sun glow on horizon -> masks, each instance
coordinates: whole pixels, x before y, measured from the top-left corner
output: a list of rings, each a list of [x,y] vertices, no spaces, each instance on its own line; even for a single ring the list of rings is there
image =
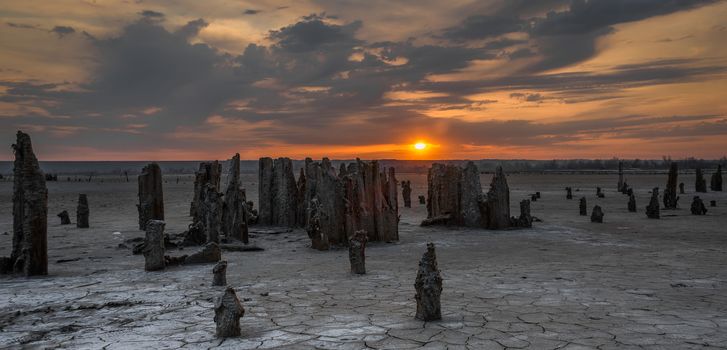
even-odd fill
[[[423,150],[427,148],[429,146],[426,143],[422,142],[418,142],[414,144],[414,148],[417,150]]]

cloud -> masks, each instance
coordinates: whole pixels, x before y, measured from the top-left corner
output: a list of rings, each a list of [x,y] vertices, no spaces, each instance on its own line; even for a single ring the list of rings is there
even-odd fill
[[[67,35],[72,34],[76,32],[74,28],[69,26],[56,26],[50,31],[58,35],[59,39]]]
[[[462,40],[483,39],[509,33],[522,31],[525,22],[515,16],[499,16],[477,15],[467,18],[457,26],[448,28],[444,30],[443,37],[448,39],[457,40]]]
[[[37,29],[40,28],[36,25],[27,24],[11,22],[6,22],[6,25],[13,28],[26,29]]]
[[[567,10],[559,12],[549,12],[546,17],[535,22],[531,32],[536,35],[569,35],[580,34],[597,31],[616,24],[636,21],[655,16],[668,14],[716,2],[713,0],[641,0],[637,1],[629,0],[573,0],[570,6]]]
[[[138,14],[142,16],[142,17],[151,20],[161,20],[165,17],[164,13],[159,12],[151,10],[144,10]]]
[[[196,20],[190,21],[176,31],[176,33],[186,39],[193,37],[199,34],[201,30],[209,25],[204,19],[200,18]]]
[[[273,31],[266,27],[241,53],[219,50],[204,40],[205,28],[219,19],[207,16],[193,20],[149,10],[140,13],[141,18],[115,31],[84,33],[89,65],[88,78],[79,82],[49,82],[0,78],[0,106],[12,105],[18,108],[0,110],[3,127],[36,125],[38,131],[77,146],[111,149],[154,148],[161,144],[170,149],[218,149],[222,147],[264,147],[284,144],[299,148],[310,144],[358,146],[407,143],[412,135],[424,135],[451,145],[529,147],[586,144],[591,140],[630,137],[699,137],[724,128],[724,115],[708,112],[709,106],[684,116],[635,115],[619,110],[620,100],[637,88],[706,81],[727,75],[725,62],[713,59],[664,59],[625,64],[616,63],[604,69],[549,71],[583,61],[598,54],[597,39],[612,32],[616,24],[692,8],[706,2],[680,0],[668,6],[644,0],[642,8],[624,3],[624,8],[641,14],[625,14],[597,0],[590,2],[493,0],[487,13],[475,14],[405,40],[376,40],[364,36],[368,23],[319,13],[276,24]],[[603,104],[593,115],[581,106]],[[546,111],[554,100],[564,112]],[[77,30],[70,30],[52,30],[61,37]],[[550,113],[534,118],[526,113]],[[53,40],[58,46],[71,43]]]
[[[251,9],[247,9],[242,13],[245,15],[254,15],[258,14],[262,12],[261,10]]]

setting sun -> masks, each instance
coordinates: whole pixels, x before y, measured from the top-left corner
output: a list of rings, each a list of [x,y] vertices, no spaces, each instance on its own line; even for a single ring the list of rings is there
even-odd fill
[[[419,150],[423,150],[427,148],[427,144],[422,142],[419,142],[414,145],[415,150],[416,149]]]

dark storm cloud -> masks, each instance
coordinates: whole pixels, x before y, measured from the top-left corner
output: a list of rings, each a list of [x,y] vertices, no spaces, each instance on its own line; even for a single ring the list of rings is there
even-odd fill
[[[694,60],[666,60],[614,67],[605,73],[575,72],[552,74],[530,74],[585,60],[595,54],[595,39],[612,31],[611,25],[638,17],[604,12],[608,16],[579,35],[569,32],[582,19],[592,15],[591,5],[574,3],[535,21],[531,29],[516,11],[536,15],[545,9],[533,2],[510,1],[494,15],[474,16],[442,32],[447,41],[424,45],[413,39],[405,41],[369,42],[356,36],[365,23],[358,21],[342,22],[317,13],[268,33],[269,45],[249,44],[240,55],[225,54],[206,44],[193,44],[188,41],[209,24],[200,18],[173,30],[161,26],[162,13],[147,10],[141,13],[143,18],[126,26],[119,34],[105,38],[88,38],[98,56],[90,80],[74,91],[61,84],[39,84],[32,82],[0,82],[6,90],[0,101],[44,107],[53,118],[35,110],[25,113],[21,122],[52,128],[69,127],[103,130],[83,136],[87,145],[117,146],[137,142],[152,145],[171,128],[186,128],[200,134],[213,134],[218,126],[206,122],[212,116],[224,118],[225,128],[244,124],[239,134],[246,142],[263,143],[275,140],[293,144],[330,144],[363,145],[379,143],[404,142],[401,130],[474,145],[496,144],[518,146],[555,144],[574,141],[627,128],[635,134],[663,121],[715,124],[714,116],[689,116],[682,119],[629,117],[543,123],[521,120],[471,122],[457,119],[432,118],[420,112],[425,109],[476,111],[487,109],[492,100],[471,101],[469,95],[500,91],[517,91],[510,97],[533,103],[556,98],[568,103],[616,98],[626,88],[691,81],[726,73],[725,67]],[[433,75],[459,73],[476,61],[500,59],[539,59],[534,64],[512,74],[443,81],[427,79]],[[663,7],[629,8],[646,17],[698,6],[698,1],[686,1]],[[393,105],[386,93],[417,91],[437,94],[418,101],[398,101]],[[500,36],[519,31],[518,40]],[[553,6],[565,6],[564,1],[547,1]],[[18,115],[10,115],[16,126],[21,123]],[[189,146],[187,140],[175,140],[180,146]],[[133,136],[110,137],[115,132]],[[463,43],[471,39],[479,44]]]
[[[468,17],[458,26],[448,28],[444,30],[443,37],[448,39],[457,40],[463,40],[482,39],[501,35],[514,32],[522,31],[524,23],[521,19],[513,16],[500,16],[479,15]]]
[[[508,54],[508,57],[512,60],[526,58],[534,57],[537,56],[537,53],[528,48],[520,48]]]
[[[190,21],[182,27],[176,31],[176,33],[186,39],[196,36],[201,30],[209,25],[204,19],[200,18],[196,20]]]
[[[359,20],[346,25],[341,25],[329,24],[324,22],[324,17],[317,15],[312,15],[299,22],[289,26],[270,32],[269,37],[277,43],[277,47],[290,52],[307,52],[319,49],[326,46],[341,44],[349,44],[354,42],[359,43],[354,37],[354,33],[363,25]]]
[[[468,81],[464,80],[447,82],[421,82],[417,87],[424,90],[462,95],[493,91],[510,90],[525,90],[548,91],[559,93],[563,96],[586,96],[593,94],[614,93],[625,89],[646,86],[697,81],[727,73],[727,67],[720,65],[708,64],[698,60],[661,60],[638,64],[618,66],[607,72],[573,72],[535,75],[529,74],[515,74],[499,78]]]
[[[74,28],[69,26],[56,26],[50,31],[58,35],[59,39],[65,36],[66,35],[72,34],[76,32]]]
[[[613,25],[640,20],[660,15],[664,15],[713,3],[716,0],[641,0],[637,1],[627,0],[573,0],[567,10],[558,12],[554,11],[548,12],[544,18],[535,18],[529,32],[539,47],[542,61],[530,67],[530,72],[538,72],[567,66],[587,60],[595,55],[595,42],[597,38],[613,32]]]
[[[536,35],[566,35],[579,34],[596,31],[616,24],[636,21],[655,16],[668,14],[716,2],[716,0],[587,0],[573,0],[568,10],[560,12],[549,12],[545,18],[536,22],[531,32]]]
[[[139,13],[143,18],[152,19],[162,19],[166,16],[163,13],[151,10],[145,10]]]
[[[507,56],[513,59],[539,56],[541,59],[525,69],[528,73],[535,73],[567,66],[587,60],[596,54],[595,42],[599,37],[612,33],[614,25],[682,11],[717,2],[717,0],[578,0],[567,1],[557,0],[539,1],[513,0],[503,2],[495,9],[494,13],[473,15],[469,16],[456,26],[444,29],[441,36],[454,41],[465,41],[499,37],[505,34],[518,32],[529,35],[536,50],[521,48]],[[485,44],[495,51],[518,43],[507,37]]]

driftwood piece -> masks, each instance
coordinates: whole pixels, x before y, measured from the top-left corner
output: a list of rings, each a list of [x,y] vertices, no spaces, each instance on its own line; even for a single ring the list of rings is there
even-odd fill
[[[161,169],[157,163],[151,163],[143,168],[141,173],[138,177],[138,195],[139,203],[137,206],[138,211],[139,227],[140,230],[145,230],[148,220],[164,220],[164,208],[162,182],[162,176]]]
[[[664,209],[676,209],[678,206],[678,202],[679,198],[677,195],[677,188],[678,166],[676,162],[672,162],[670,167],[667,184],[663,196]]]
[[[659,188],[655,187],[652,191],[652,196],[649,204],[646,208],[646,214],[648,218],[655,219],[659,219],[660,217],[659,193]]]
[[[212,286],[223,286],[227,285],[226,277],[227,261],[222,260],[215,265],[213,269],[213,281]]]
[[[601,207],[597,205],[594,207],[592,211],[591,218],[591,222],[596,223],[602,223],[603,221],[604,214]]]
[[[240,320],[244,315],[245,311],[236,294],[234,289],[231,287],[227,287],[223,295],[218,298],[215,303],[215,313],[214,320],[216,324],[216,336],[220,338],[234,337],[238,337],[241,335]]]
[[[56,215],[61,219],[61,225],[67,225],[71,224],[71,219],[70,221],[69,213],[65,210]]]
[[[588,215],[587,210],[587,202],[586,197],[581,197],[579,201],[579,212],[581,216],[586,216]]]
[[[145,226],[146,232],[145,240],[143,250],[145,261],[145,271],[153,271],[165,269],[165,255],[164,234],[165,222],[160,220],[149,220]]]
[[[349,257],[351,269],[351,273],[356,274],[366,274],[365,259],[365,247],[368,240],[367,233],[362,230],[358,230],[354,235],[349,241]]]
[[[16,137],[16,142],[12,147],[15,155],[13,175],[13,235],[12,248],[10,257],[2,258],[0,272],[22,273],[27,276],[48,274],[47,233],[47,216],[48,212],[47,203],[48,194],[45,178],[34,153],[29,135],[18,131]]]
[[[416,318],[425,321],[441,320],[441,306],[442,280],[440,272],[438,268],[434,243],[427,243],[427,250],[424,254],[419,264],[418,272],[415,281]]]
[[[86,194],[79,194],[77,209],[77,224],[76,222],[78,228],[89,228],[89,219],[90,211],[87,196]]]

